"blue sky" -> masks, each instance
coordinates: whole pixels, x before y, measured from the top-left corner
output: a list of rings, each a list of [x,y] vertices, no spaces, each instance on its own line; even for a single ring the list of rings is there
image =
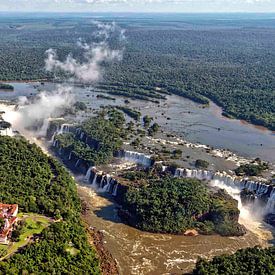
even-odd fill
[[[275,12],[275,0],[0,0],[0,11],[41,11],[48,12],[46,11],[65,12]]]

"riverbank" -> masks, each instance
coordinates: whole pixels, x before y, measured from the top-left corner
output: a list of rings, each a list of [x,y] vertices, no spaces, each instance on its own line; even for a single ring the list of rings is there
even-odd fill
[[[50,82],[53,80],[49,79],[45,78],[46,79],[38,79],[22,80],[0,80],[0,84],[1,82],[4,83],[29,83],[44,82]]]

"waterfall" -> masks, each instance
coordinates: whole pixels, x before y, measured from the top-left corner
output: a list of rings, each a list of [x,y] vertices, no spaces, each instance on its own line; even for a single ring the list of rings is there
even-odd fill
[[[148,167],[152,165],[152,160],[150,155],[145,155],[145,154],[132,151],[122,151],[121,154],[122,155],[121,157],[125,159],[127,161],[132,162],[143,165],[143,166]]]
[[[103,191],[106,192],[108,192],[110,188],[110,183],[111,179],[112,179],[110,175],[107,174],[106,177],[106,182],[107,182],[105,186],[103,187]]]
[[[95,173],[92,184],[92,187],[96,189],[97,187],[96,183],[97,181],[97,174]]]
[[[112,196],[116,197],[117,196],[118,184],[119,183],[116,183],[113,189]]]
[[[58,134],[63,134],[64,130],[64,128],[66,124],[62,124],[59,131],[58,130]]]
[[[55,133],[53,134],[51,139],[50,142],[52,145],[54,143],[56,135],[57,132],[53,132]]]
[[[72,156],[72,152],[70,152],[68,159],[69,160],[71,160]]]
[[[93,168],[94,169],[96,168],[93,166],[91,167],[87,170],[87,172],[85,176],[85,181],[88,182],[89,182]]]
[[[101,180],[99,184],[99,188],[103,188],[104,179],[104,175],[102,174]]]
[[[65,133],[69,133],[71,131],[70,126],[73,126],[73,124],[69,124],[63,123],[65,124],[61,124],[61,126],[58,126],[58,128],[54,133],[51,138],[50,142],[53,143],[54,143],[55,138],[57,135]]]
[[[58,143],[58,140],[55,139],[53,143],[53,147],[56,147]]]
[[[241,190],[236,186],[235,187],[229,186],[227,185],[226,180],[221,178],[222,179],[215,179],[211,180],[210,185],[214,187],[217,187],[221,189],[225,189],[229,195],[238,201],[238,208],[240,211],[240,219],[244,221],[247,221],[251,222],[255,218],[249,210],[249,209],[243,206],[242,203],[240,196],[240,194]]]
[[[213,178],[213,174],[211,171],[191,169],[179,168],[177,168],[174,175],[176,177],[177,177],[196,178],[202,180],[210,180]]]
[[[99,192],[102,192],[111,194],[113,196],[117,196],[119,185],[116,180],[112,178],[109,174],[99,174],[95,172],[94,172],[94,176],[91,187]],[[91,176],[91,171],[96,171],[95,170],[95,167],[90,167],[87,172],[85,177],[85,181],[87,181],[88,177]],[[101,176],[100,182],[99,183],[98,177],[99,177]]]
[[[271,213],[271,214],[275,214],[275,187],[273,187],[272,192],[271,190],[270,197],[269,197],[265,208],[265,212],[268,214]]]
[[[75,166],[76,168],[79,164],[80,160],[79,158],[76,162]]]
[[[59,130],[58,129],[58,134],[61,134],[70,132],[70,126],[73,124],[62,124]]]
[[[214,173],[210,171],[193,169],[177,168],[174,174],[174,177],[195,178],[200,180],[204,180],[211,181],[213,186],[223,186],[220,188],[226,189],[230,195],[235,198],[239,201],[240,199],[240,194],[241,190],[245,188],[256,193],[258,199],[264,196],[268,196],[266,205],[264,210],[256,209],[260,207],[258,204],[259,200],[257,202],[257,208],[255,203],[255,211],[257,210],[258,214],[262,214],[275,213],[275,187],[272,187],[266,184],[261,182],[251,181],[245,178],[243,179],[238,179],[235,177],[230,175],[225,172],[216,172]],[[269,193],[270,188],[273,190]]]

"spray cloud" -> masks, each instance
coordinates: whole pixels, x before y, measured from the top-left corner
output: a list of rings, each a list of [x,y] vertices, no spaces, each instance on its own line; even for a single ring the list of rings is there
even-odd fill
[[[83,63],[75,59],[72,54],[69,54],[64,61],[60,61],[58,58],[57,52],[51,48],[46,51],[47,58],[45,60],[45,66],[46,70],[51,72],[62,71],[72,76],[71,80],[76,81],[83,83],[94,83],[102,78],[103,71],[102,64],[105,63],[109,63],[116,60],[121,60],[123,53],[123,49],[111,49],[109,45],[109,40],[116,36],[118,37],[119,41],[125,41],[125,31],[121,29],[114,23],[108,24],[104,24],[97,21],[92,21],[96,26],[98,30],[93,33],[93,37],[101,42],[93,42],[89,44],[85,42],[80,39],[77,41],[77,45],[83,52]]]
[[[37,96],[30,99],[26,97],[21,97],[18,99],[18,103],[17,107],[12,109],[8,108],[3,116],[3,119],[11,123],[13,127],[20,132],[24,132],[27,128],[36,127],[40,128],[39,135],[44,135],[47,128],[47,125],[49,118],[54,118],[58,117],[63,114],[64,110],[70,107],[74,101],[74,98],[71,92],[71,88],[63,86],[58,86],[57,90],[50,92],[40,92]]]
[[[91,35],[95,40],[100,42],[87,43],[81,39],[77,40],[77,45],[83,52],[84,62],[77,61],[70,53],[67,57],[65,61],[60,61],[55,50],[51,49],[46,51],[47,57],[45,61],[45,66],[46,70],[54,72],[57,70],[63,71],[73,76],[73,80],[83,83],[94,83],[102,78],[102,63],[111,62],[122,58],[123,49],[111,49],[109,45],[111,40],[115,38],[122,42],[125,40],[125,32],[114,23],[108,24],[104,24],[95,20],[93,22],[98,30]],[[45,136],[48,125],[50,119],[62,116],[64,110],[72,106],[74,102],[73,88],[65,85],[59,85],[56,90],[49,92],[42,92],[30,99],[26,97],[19,98],[17,108],[4,108],[5,112],[3,119],[11,123],[13,128],[17,130],[31,140],[36,136]],[[35,127],[36,131],[32,131]]]

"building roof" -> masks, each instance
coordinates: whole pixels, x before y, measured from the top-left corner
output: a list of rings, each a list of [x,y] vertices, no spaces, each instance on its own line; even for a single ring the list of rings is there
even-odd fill
[[[17,220],[17,217],[14,215],[16,214],[18,209],[18,205],[16,204],[0,204],[0,219],[4,220],[5,222],[4,226],[1,228],[0,229],[0,236],[1,238],[5,238],[8,236],[12,229],[13,225]]]
[[[18,205],[16,204],[1,204],[0,202],[0,218],[8,218],[14,215],[14,214],[18,209]]]

